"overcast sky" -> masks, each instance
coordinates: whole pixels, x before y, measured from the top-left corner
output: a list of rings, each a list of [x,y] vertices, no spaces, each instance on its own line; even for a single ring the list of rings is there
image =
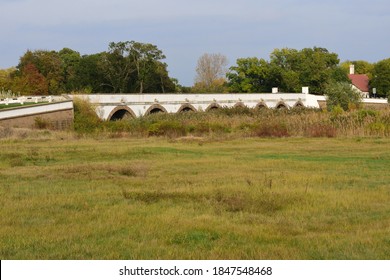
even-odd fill
[[[166,61],[171,77],[177,78],[182,85],[193,85],[197,60],[204,53],[220,53],[227,56],[231,65],[235,64],[237,58],[254,56],[268,59],[273,49],[286,47],[299,49],[316,46],[325,48],[338,54],[341,60],[365,60],[374,62],[390,57],[390,0],[384,0],[233,0],[103,0],[0,0],[0,69],[17,65],[20,57],[29,49],[59,50],[66,46],[83,54],[91,54],[107,50],[109,42],[129,41],[133,40],[157,45],[167,57]]]

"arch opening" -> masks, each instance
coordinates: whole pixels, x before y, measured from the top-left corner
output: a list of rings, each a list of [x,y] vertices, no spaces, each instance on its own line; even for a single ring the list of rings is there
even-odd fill
[[[191,105],[189,104],[185,104],[183,105],[179,108],[178,113],[194,112],[198,111]]]
[[[278,110],[284,110],[288,109],[288,106],[283,102],[279,102],[276,106],[275,108]]]
[[[110,121],[115,121],[128,119],[135,118],[135,114],[134,113],[131,109],[126,106],[118,106],[111,112],[107,119]]]
[[[298,101],[298,103],[297,101],[293,107],[294,108],[304,108],[304,106],[302,102],[300,101]]]
[[[151,114],[163,113],[165,112],[161,109],[159,108],[155,108],[153,109],[148,113]]]
[[[256,106],[256,109],[260,109],[258,110],[264,109],[268,109],[268,107],[264,102],[260,102],[262,103],[258,103]]]
[[[216,103],[213,103],[211,104],[207,107],[206,112],[211,111],[217,110],[221,108],[221,107],[220,105]]]
[[[158,104],[154,104],[156,105],[152,105],[146,112],[145,115],[148,115],[162,113],[167,113],[167,110],[165,108]]]
[[[246,105],[242,102],[237,102],[234,106],[234,108],[246,108]]]

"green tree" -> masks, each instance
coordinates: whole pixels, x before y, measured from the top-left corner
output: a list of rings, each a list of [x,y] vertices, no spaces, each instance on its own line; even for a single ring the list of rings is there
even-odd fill
[[[312,93],[322,94],[327,84],[332,81],[347,81],[347,76],[340,72],[338,55],[334,53],[330,53],[327,49],[318,47],[306,48],[299,51],[294,49],[275,49],[271,55],[270,63],[278,67],[281,74],[282,80],[279,86],[283,91],[291,92],[299,92],[303,86],[309,86]]]
[[[237,59],[237,66],[232,66],[227,74],[228,81],[229,91],[234,92],[244,92],[248,93],[259,92],[269,92],[273,86],[273,81],[270,77],[271,69],[270,64],[266,60],[253,57],[251,58],[245,58]]]
[[[78,81],[79,77],[77,75],[77,69],[78,69],[81,58],[80,53],[71,49],[67,48],[64,48],[58,52],[60,58],[62,62],[62,77],[63,87],[65,91],[66,92],[78,91]]]
[[[151,44],[132,41],[127,41],[118,43],[112,42],[109,45],[109,51],[103,54],[101,65],[101,68],[104,72],[114,92],[137,92],[142,93],[146,90],[149,91],[153,88],[159,92],[164,92],[166,87],[174,88],[169,80],[168,73],[166,69],[166,64],[161,63],[161,59],[165,59],[165,55],[156,46]],[[159,81],[159,86],[149,86],[145,84],[149,81]]]
[[[231,67],[228,75],[230,90],[241,92],[269,92],[272,87],[279,87],[281,91],[288,92],[300,92],[303,86],[309,86],[312,93],[323,94],[327,84],[333,82],[344,82],[348,81],[347,74],[343,72],[339,66],[338,54],[330,53],[327,49],[315,47],[313,48],[307,48],[300,50],[286,48],[282,49],[276,49],[271,53],[269,62],[263,59],[253,58],[245,58],[237,60],[237,66]]]
[[[0,90],[10,90],[11,88],[12,79],[11,75],[16,71],[16,68],[9,68],[7,69],[0,69]]]
[[[139,93],[144,93],[144,84],[147,79],[150,79],[150,75],[158,73],[159,72],[155,70],[159,67],[161,67],[158,62],[161,60],[166,58],[162,51],[157,48],[157,46],[151,44],[132,41],[128,43],[130,47],[129,54],[134,65],[136,70],[137,76],[137,82],[139,89]]]
[[[75,87],[79,91],[90,93],[97,93],[99,92],[104,93],[113,92],[112,87],[110,82],[107,78],[107,76],[104,70],[101,66],[105,55],[105,53],[96,53],[98,54],[86,55],[81,57],[76,69],[76,76],[77,78]]]
[[[135,71],[131,59],[129,55],[131,46],[130,47],[130,42],[121,42],[117,43],[111,42],[109,45],[109,52],[103,53],[101,63],[100,61],[100,66],[102,70],[105,74],[114,93],[122,93],[126,91],[128,82],[131,74]]]
[[[347,74],[351,73],[350,72],[350,65],[354,65],[355,74],[367,74],[370,78],[372,77],[372,73],[374,66],[375,65],[371,63],[363,60],[358,60],[352,61],[346,60],[348,61],[344,61],[340,66],[343,71]]]
[[[153,67],[150,68],[150,72],[145,77],[143,92],[148,93],[157,93],[176,92],[176,86],[173,80],[169,77],[167,69],[167,64],[159,61],[157,61],[152,64]]]
[[[360,105],[362,98],[359,92],[353,88],[350,83],[346,82],[340,82],[336,83],[331,83],[327,84],[325,88],[325,92],[327,103],[327,107],[330,111],[339,106],[345,111],[351,108],[356,108]]]
[[[379,61],[375,64],[372,73],[372,78],[370,81],[370,87],[372,88],[376,88],[377,93],[376,96],[379,97],[386,97],[390,98],[390,58]]]

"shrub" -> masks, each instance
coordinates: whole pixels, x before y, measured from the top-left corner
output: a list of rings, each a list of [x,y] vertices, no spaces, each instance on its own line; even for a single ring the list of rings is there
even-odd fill
[[[74,130],[79,133],[92,133],[102,129],[102,125],[103,121],[98,117],[93,106],[89,101],[81,99],[74,99]]]
[[[369,130],[371,134],[376,135],[383,136],[385,134],[386,128],[385,124],[384,124],[380,122],[376,122],[368,125]]]
[[[325,92],[328,110],[332,111],[335,106],[340,106],[345,112],[351,108],[359,108],[360,104],[362,98],[360,94],[357,90],[353,89],[349,83],[334,83],[326,85]]]
[[[187,135],[186,134],[186,129],[180,122],[176,121],[163,121],[155,123],[154,123],[149,126],[148,131],[148,135],[151,136],[166,136],[172,138],[178,137]]]

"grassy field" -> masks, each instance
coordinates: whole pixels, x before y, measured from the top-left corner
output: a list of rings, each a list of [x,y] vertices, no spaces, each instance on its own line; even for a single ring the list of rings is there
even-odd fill
[[[64,139],[43,136],[39,139],[0,139],[0,259],[390,259],[390,138],[245,138],[221,141],[198,138],[183,138],[167,140],[160,138],[130,139]]]

